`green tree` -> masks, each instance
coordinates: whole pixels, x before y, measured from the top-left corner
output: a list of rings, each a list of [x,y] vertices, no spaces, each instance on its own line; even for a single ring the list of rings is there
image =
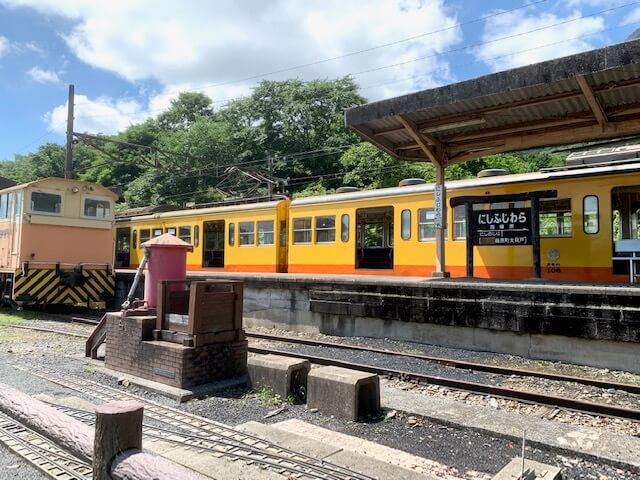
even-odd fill
[[[168,110],[158,115],[157,120],[159,126],[163,129],[188,129],[198,118],[211,116],[213,113],[212,100],[205,94],[198,92],[181,92],[176,99],[171,100],[171,105]]]
[[[343,179],[344,185],[354,186],[366,189],[373,189],[397,186],[400,180],[415,177],[422,178],[428,181],[434,181],[434,167],[429,163],[409,162],[396,159],[369,143],[362,142],[351,147],[341,156],[340,161],[345,171]]]

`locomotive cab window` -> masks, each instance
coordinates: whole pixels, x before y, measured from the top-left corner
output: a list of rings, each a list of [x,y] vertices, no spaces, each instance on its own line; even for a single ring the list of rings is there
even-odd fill
[[[583,198],[583,229],[586,234],[597,234],[599,230],[599,212],[598,197],[594,195],[590,195]]]
[[[110,200],[88,197],[84,198],[83,205],[83,216],[91,218],[107,219],[111,218],[111,204]]]
[[[540,200],[539,207],[540,236],[545,237],[572,237],[572,223],[571,200],[570,198],[560,199]]]
[[[335,216],[319,216],[315,218],[316,239],[316,243],[335,243]]]
[[[31,212],[58,215],[62,215],[62,195],[55,193],[43,192],[39,191],[31,192],[30,207]]]

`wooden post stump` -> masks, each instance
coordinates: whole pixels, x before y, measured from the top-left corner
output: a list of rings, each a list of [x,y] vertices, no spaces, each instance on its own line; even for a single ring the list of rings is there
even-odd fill
[[[142,436],[143,404],[133,401],[115,401],[96,407],[96,416],[93,463],[93,480],[111,480],[110,470],[112,462],[117,455],[129,449],[142,449]]]

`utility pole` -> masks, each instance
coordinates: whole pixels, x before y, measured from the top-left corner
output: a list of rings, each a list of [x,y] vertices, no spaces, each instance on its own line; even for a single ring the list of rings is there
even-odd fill
[[[273,185],[272,181],[273,177],[273,159],[270,155],[267,160],[268,162],[269,181],[267,185],[268,185],[268,192],[269,200],[271,200],[273,196]]]
[[[67,121],[66,144],[66,154],[64,174],[64,178],[69,179],[73,178],[73,132],[74,110],[74,85],[70,83],[68,94],[68,116]]]

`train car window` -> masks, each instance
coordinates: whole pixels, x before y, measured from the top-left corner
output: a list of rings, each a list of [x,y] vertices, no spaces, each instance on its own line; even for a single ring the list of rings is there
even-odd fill
[[[254,222],[239,222],[239,245],[244,246],[255,245],[255,226]]]
[[[137,237],[137,230],[134,229],[132,232],[132,248],[138,248]]]
[[[143,246],[141,245],[149,240],[150,240],[150,230],[148,229],[141,229],[140,232],[140,246]]]
[[[282,247],[286,247],[287,245],[287,225],[286,221],[280,221],[280,246]]]
[[[61,195],[52,193],[42,192],[31,192],[31,211],[34,212],[54,214],[62,214],[62,199]]]
[[[177,231],[176,228],[177,227],[167,227],[165,232],[171,235],[176,236]]]
[[[8,214],[8,198],[7,194],[3,194],[1,195],[0,196],[0,218],[7,218]]]
[[[312,239],[311,217],[306,217],[304,218],[297,218],[293,220],[293,244],[307,244],[311,243]]]
[[[341,238],[342,242],[347,242],[349,239],[349,233],[350,219],[348,214],[343,214],[341,217]]]
[[[599,230],[599,212],[598,197],[594,195],[590,195],[583,198],[583,226],[585,234],[597,234]]]
[[[257,221],[257,241],[258,245],[274,245],[274,223],[271,219],[266,221]]]
[[[460,205],[453,208],[453,220],[454,226],[453,239],[456,240],[466,239],[466,224],[465,205]]]
[[[199,225],[195,225],[194,228],[194,246],[197,247],[199,246],[199,229],[200,231]]]
[[[315,217],[316,243],[331,243],[335,242],[336,225],[335,224],[335,216],[319,216]]]
[[[411,237],[411,210],[406,209],[401,212],[401,238],[404,240],[409,240]]]
[[[539,206],[540,236],[547,237],[572,237],[572,223],[571,202],[570,198],[561,199],[540,200]]]
[[[388,229],[387,244],[389,247],[393,247],[394,243],[394,226],[393,222],[388,224]]]
[[[111,218],[111,202],[107,200],[103,200],[91,198],[85,198],[84,201],[83,213],[85,217],[102,218]]]
[[[178,227],[178,235],[180,239],[190,244],[191,244],[191,227],[189,226],[182,226]]]
[[[235,245],[235,224],[233,223],[229,223],[228,230],[228,244],[231,246]]]
[[[419,231],[419,241],[425,241],[434,240],[436,236],[436,231],[434,213],[434,209],[430,208],[428,209],[419,209],[418,211],[419,221],[418,225]]]
[[[161,228],[156,228],[152,229],[152,237],[154,238],[159,236],[163,234],[163,229]]]

